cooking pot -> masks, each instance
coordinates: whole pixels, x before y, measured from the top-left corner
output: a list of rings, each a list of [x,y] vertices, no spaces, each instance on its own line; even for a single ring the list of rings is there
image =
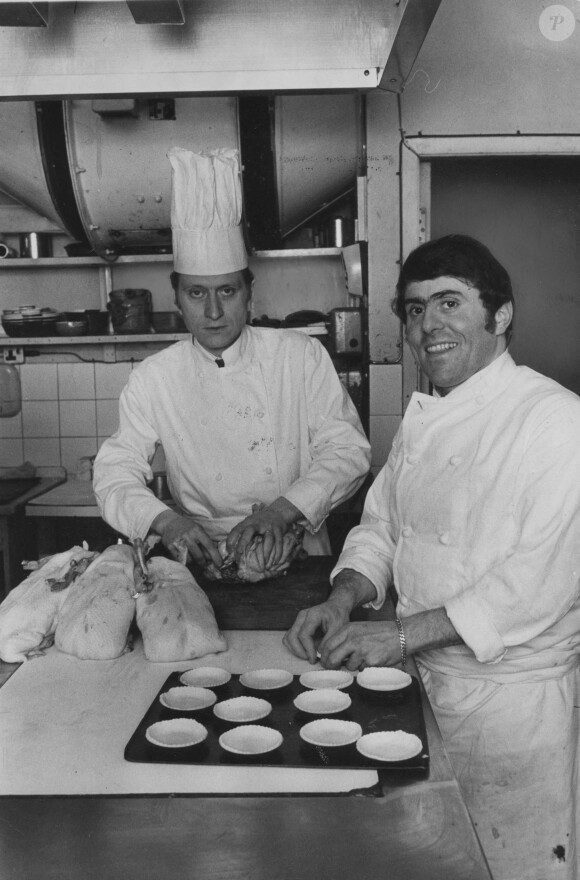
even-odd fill
[[[41,257],[51,257],[51,236],[47,233],[39,233],[33,232],[19,235],[20,257],[37,259]]]
[[[152,296],[150,291],[146,289],[118,289],[110,292],[109,297],[108,309],[111,315],[114,333],[129,334],[149,333],[151,329]]]

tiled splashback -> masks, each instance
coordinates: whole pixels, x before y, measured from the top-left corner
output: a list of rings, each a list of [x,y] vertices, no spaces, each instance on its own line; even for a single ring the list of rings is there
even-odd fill
[[[70,475],[77,475],[81,457],[95,455],[101,443],[118,428],[118,399],[133,366],[129,363],[83,363],[33,364],[27,363],[19,367],[23,400],[21,413],[11,418],[0,418],[0,467],[16,466],[27,460],[38,466],[64,466]],[[400,421],[402,369],[400,365],[370,365],[370,439],[373,451],[372,469],[375,476],[384,463]],[[163,451],[159,449],[152,464],[153,470],[165,470]]]
[[[95,455],[101,443],[118,428],[118,399],[132,368],[130,363],[107,364],[102,363],[88,364],[83,363],[33,364],[26,363],[19,367],[22,389],[22,411],[12,418],[0,418],[0,466],[16,466],[27,460],[37,466],[64,466],[70,475],[77,475],[81,457]]]

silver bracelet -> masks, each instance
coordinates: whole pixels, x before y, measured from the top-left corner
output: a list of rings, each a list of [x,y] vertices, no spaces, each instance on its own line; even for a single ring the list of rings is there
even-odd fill
[[[399,617],[395,617],[395,621],[397,626],[399,638],[402,667],[406,667],[407,657],[407,650],[406,639],[403,627],[402,622]]]

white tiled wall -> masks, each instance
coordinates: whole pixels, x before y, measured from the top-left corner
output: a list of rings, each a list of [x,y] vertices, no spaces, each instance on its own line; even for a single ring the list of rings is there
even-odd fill
[[[369,422],[370,439],[372,450],[371,470],[375,477],[387,459],[395,435],[401,422],[402,402],[402,365],[371,364],[369,370],[370,415]]]
[[[130,363],[108,364],[41,364],[27,363],[19,367],[22,387],[22,412],[11,418],[0,418],[0,467],[16,466],[27,460],[38,466],[64,466],[70,474],[76,474],[78,460],[83,457],[95,455],[102,442],[116,430],[118,422],[118,399],[132,368]],[[402,379],[402,365],[372,364],[370,368],[370,440],[372,447],[372,471],[376,475],[386,460],[395,434],[401,421]],[[159,450],[152,464],[153,470],[164,470],[163,450]]]
[[[16,466],[27,460],[38,466],[64,466],[70,474],[76,474],[78,461],[81,457],[95,455],[101,443],[116,430],[118,419],[118,397],[130,374],[131,364],[42,364],[26,363],[19,367],[22,389],[22,412],[13,417],[0,419],[0,466]]]

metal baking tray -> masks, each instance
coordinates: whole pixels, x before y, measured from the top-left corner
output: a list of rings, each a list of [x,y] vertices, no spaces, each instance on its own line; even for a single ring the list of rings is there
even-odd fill
[[[277,729],[283,734],[283,743],[275,751],[255,756],[236,756],[222,749],[218,742],[220,734],[237,725],[216,719],[212,707],[196,712],[177,712],[164,707],[159,700],[161,694],[172,687],[178,686],[181,672],[174,672],[168,678],[151,704],[126,746],[124,756],[127,761],[145,763],[219,765],[255,765],[305,768],[366,769],[406,771],[427,775],[429,767],[429,753],[421,702],[419,681],[413,675],[411,684],[399,691],[377,692],[362,688],[355,680],[345,691],[353,702],[348,709],[331,717],[354,721],[361,725],[363,734],[383,730],[391,731],[400,729],[418,736],[423,744],[421,752],[410,759],[389,762],[372,760],[360,755],[354,744],[342,747],[321,748],[308,745],[299,736],[300,727],[318,717],[297,710],[293,703],[296,696],[305,690],[296,675],[286,687],[275,690],[251,690],[240,684],[240,675],[234,675],[226,685],[212,688],[219,701],[242,695],[258,696],[272,703],[272,713],[256,723]],[[206,741],[195,746],[180,748],[166,748],[152,744],[145,738],[145,731],[152,723],[176,717],[193,717],[208,729]]]

